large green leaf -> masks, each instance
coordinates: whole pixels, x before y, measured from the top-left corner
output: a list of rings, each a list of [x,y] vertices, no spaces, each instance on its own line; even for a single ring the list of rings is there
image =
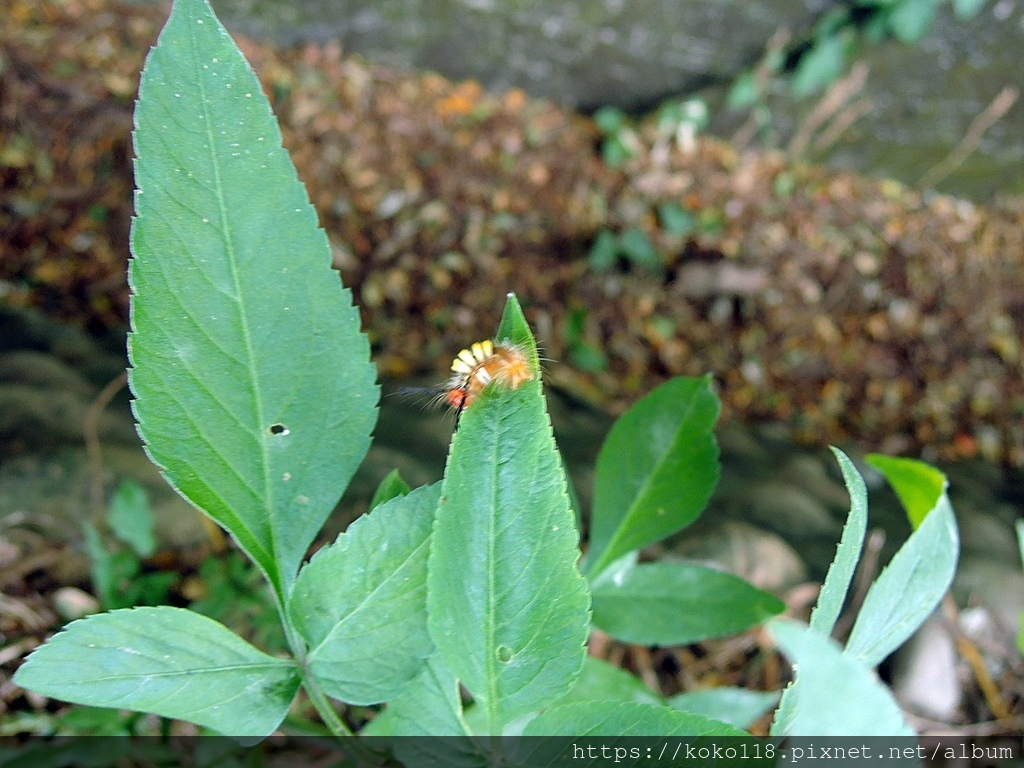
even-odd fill
[[[16,684],[44,695],[79,704],[130,709],[190,721],[230,736],[259,738],[271,734],[283,720],[301,680],[294,662],[270,657],[245,642],[218,622],[190,611],[171,607],[125,609],[92,616],[73,622],[35,651],[13,677]]]
[[[718,478],[718,449],[712,430],[720,412],[719,400],[712,390],[712,378],[706,376],[701,378],[675,378],[658,387],[639,401],[616,422],[601,449],[597,463],[587,571],[592,577],[626,553],[661,539],[687,526],[697,518],[709,499]]]
[[[908,638],[931,613],[948,589],[954,576],[959,552],[959,540],[955,517],[946,493],[942,490],[928,514],[899,550],[868,591],[847,644],[846,653],[857,658],[873,668]],[[924,473],[921,482],[932,488],[932,477]],[[886,467],[879,468],[888,476]]]
[[[608,701],[597,701],[556,707],[547,710],[530,722],[525,731],[530,738],[518,740],[506,761],[510,768],[568,768],[582,764],[610,764],[618,766],[685,765],[732,765],[739,755],[749,752],[743,766],[758,765],[760,761],[752,762],[754,755],[764,756],[764,744],[743,731],[699,715],[656,705]]]
[[[427,662],[420,675],[396,697],[388,703],[387,708],[372,721],[359,735],[375,737],[382,736],[392,737],[382,743],[390,746],[401,765],[419,768],[485,768],[489,763],[483,747],[472,736],[464,720],[458,682],[438,654],[434,654]],[[371,739],[370,744],[375,745],[378,739]]]
[[[426,601],[427,560],[431,530],[440,494],[440,483],[392,499],[355,521],[332,545],[322,548],[299,572],[289,602],[289,614],[308,646],[307,667],[326,693],[347,702],[366,705],[385,701],[399,693],[421,670],[433,647],[427,630]]]
[[[596,626],[616,638],[626,642],[651,645],[685,644],[739,632],[780,613],[786,607],[778,598],[753,586],[735,575],[692,563],[674,562],[657,562],[637,565],[616,574],[614,578],[600,578],[592,585],[593,619]]]
[[[581,667],[589,624],[587,586],[575,566],[578,536],[565,492],[565,481],[542,396],[534,342],[516,300],[511,295],[497,337],[521,346],[539,376],[513,390],[491,384],[462,415],[450,452],[431,544],[428,581],[429,631],[445,663],[486,711],[489,731],[497,735],[510,720],[551,703],[570,688]]]
[[[831,634],[842,608],[862,550],[867,520],[867,494],[863,480],[850,460],[842,451],[833,446],[832,450],[840,466],[846,486],[851,498],[851,509],[840,540],[835,557],[830,567],[810,619],[810,627],[824,636]]]
[[[458,682],[436,652],[429,658],[417,677],[396,696],[388,702],[386,709],[381,713],[362,731],[361,735],[398,737],[413,736],[466,736],[471,735],[463,718]]]
[[[866,664],[843,651],[835,641],[802,624],[790,620],[776,619],[768,625],[777,642],[796,670],[796,678],[783,697],[791,701],[782,718],[778,714],[771,730],[772,736],[911,736],[915,732],[906,724],[902,712],[889,691]]]
[[[597,701],[629,702],[662,705],[666,703],[663,697],[655,693],[643,682],[633,674],[598,658],[587,655],[579,676],[568,692],[544,709],[552,709],[574,703],[587,703]],[[504,729],[503,736],[519,736],[527,726],[540,712],[535,712],[516,719]],[[471,727],[481,732],[486,725],[477,709],[471,708],[466,712],[466,721]]]
[[[621,702],[602,701],[598,702],[578,703],[549,709],[530,722],[525,731],[525,736],[595,736],[618,737],[653,736],[750,736],[744,732],[726,724],[696,714],[675,710],[666,706]]]
[[[179,0],[144,68],[136,114],[136,218],[132,226],[130,379],[140,431],[152,459],[180,493],[226,528],[284,595],[310,543],[367,450],[378,398],[367,340],[359,331],[359,317],[331,264],[328,242],[281,142],[281,136],[255,76],[204,0]]]

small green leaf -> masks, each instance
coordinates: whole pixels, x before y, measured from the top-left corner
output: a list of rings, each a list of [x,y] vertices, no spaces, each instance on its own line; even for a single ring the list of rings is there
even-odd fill
[[[146,491],[142,486],[131,480],[126,479],[120,483],[110,502],[107,514],[107,520],[113,532],[119,540],[130,546],[142,558],[152,555],[156,548],[156,543],[153,532],[153,520]]]
[[[619,168],[635,154],[631,148],[631,143],[627,143],[628,129],[622,131],[614,134],[605,139],[602,143],[602,156],[606,164],[612,168]]]
[[[230,532],[284,596],[309,546],[367,450],[376,415],[377,388],[367,340],[359,330],[359,315],[331,266],[330,246],[281,142],[281,135],[258,80],[205,1],[175,2],[170,18],[145,64],[135,116],[136,217],[132,226],[130,372],[136,418],[149,455],[176,489]]]
[[[948,589],[954,576],[959,552],[959,541],[955,517],[947,496],[943,491],[935,507],[899,550],[868,591],[847,644],[846,655],[857,658],[873,668],[906,640],[929,616]]]
[[[977,14],[988,0],[953,0],[953,5],[956,16],[961,20],[966,20],[971,18]]]
[[[832,84],[841,75],[846,63],[846,42],[840,34],[824,36],[818,39],[810,50],[801,57],[797,65],[792,82],[792,92],[800,99]]]
[[[610,635],[625,642],[647,645],[681,645],[740,632],[781,612],[786,607],[780,600],[732,574],[690,563],[676,562],[657,562],[638,565],[616,574],[614,578],[599,578],[592,584],[593,620],[595,625]]]
[[[333,544],[318,551],[299,573],[289,603],[289,614],[309,647],[307,666],[327,694],[350,703],[366,705],[389,700],[418,675],[433,647],[426,626],[426,569],[431,527],[441,491],[438,483],[395,498],[354,522]]]
[[[153,606],[169,603],[170,591],[179,578],[179,574],[173,571],[140,574],[129,583],[125,596],[120,607],[145,606]]]
[[[718,479],[718,448],[712,431],[720,410],[718,398],[712,390],[712,378],[707,376],[700,378],[675,378],[658,387],[639,401],[615,423],[598,456],[587,570],[592,577],[626,553],[659,540],[691,524],[704,508]]]
[[[684,113],[680,101],[671,100],[663,102],[658,108],[655,117],[655,124],[657,132],[662,135],[672,135],[683,118]]]
[[[570,691],[551,706],[553,708],[577,702],[614,701],[661,705],[665,703],[661,696],[655,693],[642,681],[622,668],[588,655],[585,659],[581,674]]]
[[[749,690],[735,687],[721,687],[717,688],[689,691],[672,697],[668,702],[673,708],[697,714],[732,725],[738,728],[748,728],[772,709],[780,699],[780,693]]]
[[[619,238],[619,247],[624,256],[631,262],[639,266],[650,269],[661,267],[663,262],[656,248],[646,233],[641,229],[633,227],[624,231]]]
[[[165,607],[129,609],[94,615],[71,623],[32,654],[13,677],[16,684],[43,695],[90,706],[126,708],[189,721],[231,736],[263,738],[271,734],[284,719],[299,684],[298,670],[292,661],[273,658],[259,651],[215,621],[184,609]]]
[[[837,643],[802,624],[789,620],[777,619],[768,625],[779,646],[792,663],[796,672],[796,679],[785,692],[780,710],[786,709],[788,717],[781,719],[777,716],[771,730],[771,736],[912,736],[916,734],[905,722],[902,711],[886,687],[863,662],[843,652]],[[787,699],[791,699],[791,704],[786,706]]]
[[[574,366],[583,371],[594,372],[607,370],[609,362],[607,356],[599,349],[585,342],[582,342],[570,347],[570,359]]]
[[[775,195],[780,198],[787,198],[791,196],[796,187],[796,178],[791,172],[785,171],[781,171],[775,177],[772,184],[772,188]]]
[[[726,105],[729,110],[735,111],[751,107],[760,96],[756,77],[752,71],[745,71],[735,78],[726,98]]]
[[[901,0],[888,17],[888,24],[896,38],[905,43],[912,44],[921,40],[932,26],[935,13],[936,0]]]
[[[610,269],[615,263],[618,257],[618,239],[610,230],[602,229],[598,233],[588,254],[589,267],[595,271],[604,271]]]
[[[121,575],[115,565],[113,555],[107,550],[99,533],[93,524],[88,522],[83,525],[86,551],[90,561],[90,572],[93,592],[103,606],[108,608],[115,607],[120,607],[117,587],[121,580]]]
[[[881,43],[890,37],[889,30],[889,17],[892,11],[891,8],[877,9],[867,20],[861,30],[862,37],[865,42],[873,45]]]
[[[132,713],[127,715],[123,710],[78,705],[73,707],[69,707],[59,715],[60,725],[65,731],[77,735],[100,736],[127,736],[131,733],[130,720],[138,718],[138,714]],[[5,768],[11,764],[4,763]]]
[[[891,457],[880,454],[868,454],[864,460],[884,475],[903,504],[912,527],[918,528],[929,512],[934,509],[948,485],[945,475],[937,469],[923,462],[906,458]]]
[[[369,505],[369,511],[371,511],[381,504],[394,498],[406,495],[410,492],[410,487],[401,476],[398,469],[394,469],[380,483],[375,492]]]
[[[545,711],[527,725],[524,736],[595,736],[618,737],[654,736],[749,736],[749,734],[726,724],[695,714],[679,711],[666,706],[621,702],[602,701],[571,704]],[[532,765],[532,761],[524,760],[523,764]]]
[[[613,134],[622,128],[626,122],[626,115],[621,109],[611,106],[604,106],[595,111],[593,118],[599,130],[606,135]]]
[[[696,229],[696,219],[692,213],[677,204],[671,203],[663,203],[658,206],[658,216],[661,226],[667,233],[680,236],[688,235]]]
[[[833,446],[832,450],[840,466],[846,487],[851,498],[851,507],[835,557],[830,567],[810,619],[810,627],[824,636],[831,634],[845,601],[849,587],[858,563],[863,544],[867,520],[867,493],[863,480],[850,460],[842,451]]]
[[[696,131],[702,131],[707,127],[710,117],[710,111],[707,102],[701,98],[692,98],[684,100],[680,104],[680,123],[692,125]]]
[[[1024,520],[1018,519],[1015,524],[1015,528],[1017,536],[1019,551],[1022,564],[1024,564]]]
[[[431,543],[428,582],[429,631],[444,661],[485,711],[490,732],[497,735],[510,720],[549,704],[570,689],[582,665],[589,624],[588,596],[585,583],[575,566],[578,536],[566,494],[566,485],[541,392],[535,345],[515,297],[511,295],[496,337],[522,346],[537,377],[513,390],[495,384],[485,389],[464,413],[453,439]]]
[[[832,6],[816,18],[813,28],[813,37],[822,38],[838,34],[845,28],[850,28],[853,22],[851,18],[851,10],[846,3],[842,5]],[[853,0],[856,5],[870,6],[873,11],[877,5],[889,5],[900,0]]]

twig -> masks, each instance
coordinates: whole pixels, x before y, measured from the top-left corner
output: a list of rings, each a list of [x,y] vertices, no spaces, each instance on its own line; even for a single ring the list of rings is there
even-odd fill
[[[842,109],[831,122],[815,139],[812,144],[812,149],[816,152],[822,152],[836,142],[856,120],[869,113],[875,103],[869,97],[863,97]]]
[[[98,524],[103,517],[105,506],[105,496],[103,484],[103,476],[102,453],[99,438],[99,421],[103,411],[120,390],[124,387],[127,381],[127,374],[122,372],[104,387],[88,408],[83,419],[83,432],[90,470],[90,495],[93,521]]]
[[[1014,716],[1007,720],[992,721],[970,724],[955,724],[926,718],[904,710],[904,715],[920,736],[975,737],[1018,734],[1024,726],[1024,716]]]
[[[660,692],[661,688],[656,672],[653,665],[650,651],[646,648],[641,646],[632,646],[630,655],[633,661],[640,679],[653,691]]]
[[[759,94],[763,94],[766,90],[773,73],[769,63],[775,54],[781,54],[791,37],[790,31],[785,28],[778,28],[769,40],[765,47],[765,52],[755,69],[753,74],[755,91]],[[742,148],[748,145],[758,130],[758,122],[756,116],[753,112],[734,134],[731,143],[735,146]]]
[[[960,627],[959,614],[956,604],[951,595],[947,594],[942,600],[942,608],[953,636],[957,650],[970,666],[974,676],[990,710],[998,721],[1008,720],[1012,715],[990,674],[979,650],[963,633]]]
[[[46,569],[52,565],[68,558],[68,553],[64,547],[58,547],[33,554],[22,558],[6,568],[0,571],[0,588],[4,587],[17,581],[32,571]]]
[[[861,559],[853,584],[853,591],[847,609],[840,618],[832,634],[837,639],[844,639],[852,628],[855,619],[878,572],[878,566],[881,550],[884,545],[886,536],[884,531],[880,529],[873,529],[869,533],[865,542]]]
[[[953,151],[924,174],[918,183],[919,187],[933,187],[959,167],[977,147],[984,133],[1012,107],[1019,95],[1019,89],[1012,86],[1005,86],[989,105],[972,121],[963,138]]]
[[[865,64],[859,63],[853,67],[848,75],[836,81],[828,90],[802,121],[787,147],[787,154],[791,159],[803,155],[807,150],[813,136],[829,119],[836,115],[851,98],[862,90],[869,70]]]

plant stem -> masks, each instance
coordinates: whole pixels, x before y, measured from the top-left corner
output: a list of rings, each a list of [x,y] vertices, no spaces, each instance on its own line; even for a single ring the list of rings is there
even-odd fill
[[[325,724],[334,736],[339,738],[354,737],[353,733],[343,722],[319,686],[304,669],[303,684],[311,701]]]
[[[302,677],[302,685],[326,727],[335,738],[345,741],[345,748],[366,765],[383,765],[385,758],[366,747],[344,723],[308,669],[306,661],[306,648],[305,643],[292,623],[285,606],[284,597],[275,591],[275,597],[280,619],[290,647],[300,666]]]
[[[324,722],[333,735],[340,740],[344,740],[344,748],[359,760],[359,765],[382,766],[387,762],[387,756],[376,753],[366,746],[343,722],[324,693],[310,675],[304,669],[303,676],[303,685],[311,701]]]
[[[289,646],[301,669],[302,685],[326,727],[334,738],[345,741],[345,748],[366,765],[380,766],[386,762],[386,757],[377,753],[365,746],[344,723],[308,669],[306,644],[292,622],[288,612],[286,598],[279,590],[272,588],[279,617]]]

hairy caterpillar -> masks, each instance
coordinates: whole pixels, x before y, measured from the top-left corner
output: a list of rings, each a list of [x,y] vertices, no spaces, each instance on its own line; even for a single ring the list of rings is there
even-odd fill
[[[534,378],[534,372],[522,348],[506,340],[496,344],[488,339],[473,344],[467,349],[463,349],[454,360],[451,366],[452,375],[446,385],[448,403],[459,412],[469,407],[479,394],[491,384],[516,390],[521,384]]]

